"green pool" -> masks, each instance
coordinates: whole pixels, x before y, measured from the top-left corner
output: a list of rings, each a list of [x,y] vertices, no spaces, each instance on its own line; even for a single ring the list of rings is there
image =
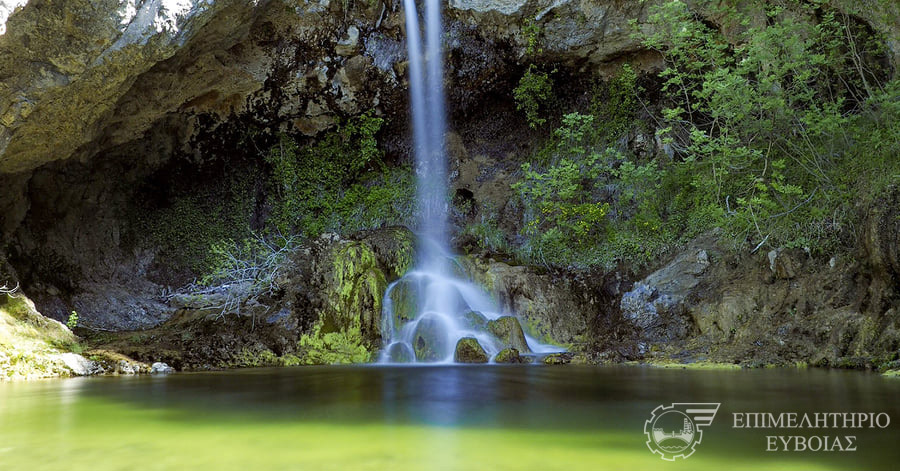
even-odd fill
[[[475,470],[498,471],[506,470],[805,469],[897,469],[900,381],[858,372],[807,370],[692,371],[636,367],[467,366],[401,367],[358,366],[261,369],[163,376],[81,378],[0,385],[0,470]],[[690,458],[667,462],[648,450],[643,426],[655,407],[675,402],[722,403],[717,415]],[[840,430],[795,430],[733,429],[734,412],[885,412],[893,421],[887,428]],[[766,451],[766,435],[837,435],[856,435],[857,452]]]

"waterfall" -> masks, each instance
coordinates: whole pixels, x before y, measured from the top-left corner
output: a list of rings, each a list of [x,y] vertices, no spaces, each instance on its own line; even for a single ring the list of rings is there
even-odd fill
[[[508,345],[487,330],[487,323],[503,316],[482,288],[462,278],[449,247],[447,232],[448,194],[448,177],[444,138],[446,130],[445,102],[443,87],[441,0],[425,0],[425,31],[424,51],[415,0],[404,0],[407,40],[410,105],[417,179],[418,227],[418,246],[416,268],[388,287],[384,297],[382,331],[384,346],[381,362],[453,362],[456,343],[463,337],[474,337],[490,357]],[[536,352],[560,351],[525,336],[528,345],[524,349]]]

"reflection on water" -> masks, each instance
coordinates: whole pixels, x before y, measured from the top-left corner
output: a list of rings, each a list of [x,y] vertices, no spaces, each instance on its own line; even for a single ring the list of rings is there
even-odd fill
[[[873,411],[890,413],[893,422],[900,421],[899,382],[864,373],[809,370],[692,371],[631,367],[450,366],[412,367],[318,367],[183,374],[161,377],[82,378],[28,383],[0,384],[0,470],[46,470],[191,469],[380,469],[421,470],[722,469],[895,469],[897,423],[884,430],[854,430],[860,450],[855,453],[765,453],[766,434],[796,434],[792,431],[732,430],[732,412],[830,412]],[[673,463],[664,462],[647,450],[642,428],[655,406],[676,402],[722,402],[719,414],[693,457]],[[846,434],[835,430],[799,433]]]

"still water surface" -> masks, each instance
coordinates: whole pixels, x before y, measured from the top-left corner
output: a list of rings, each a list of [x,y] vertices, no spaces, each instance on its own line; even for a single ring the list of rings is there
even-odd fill
[[[900,381],[857,372],[804,370],[687,371],[637,367],[454,366],[381,367],[361,366],[258,369],[163,376],[80,378],[0,385],[0,470],[487,470],[720,470],[729,469],[900,470]],[[794,431],[732,429],[732,412],[887,412],[893,421],[887,429],[799,431],[805,435],[856,435],[858,452],[826,453],[765,452],[767,435],[798,434]],[[720,411],[690,459],[665,462],[646,448],[643,426],[656,406],[676,402],[722,402]]]

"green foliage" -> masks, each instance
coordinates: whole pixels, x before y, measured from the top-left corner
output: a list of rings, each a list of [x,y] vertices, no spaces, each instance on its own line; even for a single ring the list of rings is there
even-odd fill
[[[639,102],[638,95],[644,91],[637,83],[638,75],[630,65],[624,64],[617,75],[605,83],[599,81],[594,87],[590,112],[602,126],[598,126],[593,130],[597,134],[595,141],[603,141],[607,143],[612,143],[619,139],[635,126]]]
[[[830,250],[840,243],[841,234],[851,229],[856,216],[852,206],[859,200],[869,199],[897,176],[898,162],[884,146],[897,140],[897,82],[882,85],[887,74],[877,59],[883,52],[883,42],[845,16],[816,4],[806,5],[786,1],[756,6],[766,10],[768,19],[761,27],[732,10],[726,19],[745,28],[740,43],[733,47],[716,31],[698,20],[686,4],[672,0],[657,7],[649,17],[655,33],[643,38],[645,44],[662,52],[669,66],[662,74],[668,105],[663,114],[668,126],[662,132],[665,141],[678,151],[680,159],[671,163],[669,188],[679,187],[669,210],[684,220],[707,220],[707,226],[724,226],[739,244],[767,241],[772,245],[803,246],[815,251]],[[870,175],[881,175],[872,181]]]
[[[279,356],[270,350],[266,349],[255,352],[245,347],[230,361],[221,365],[224,367],[264,367],[297,366],[302,364],[300,360],[297,356],[290,354]]]
[[[364,345],[360,331],[356,328],[345,331],[320,333],[320,326],[316,326],[311,333],[302,336],[298,344],[302,352],[300,359],[302,364],[313,365],[359,363],[365,363],[371,360],[372,354]]]
[[[552,83],[548,73],[539,70],[535,64],[531,64],[521,78],[517,86],[513,91],[513,95],[516,103],[517,110],[524,112],[528,123],[531,128],[537,128],[546,122],[545,118],[541,117],[540,111],[546,107],[553,94],[552,87]]]
[[[463,230],[463,234],[474,237],[479,248],[495,253],[502,253],[508,251],[508,246],[506,240],[506,235],[502,228],[497,225],[497,215],[489,212],[477,222],[467,225]]]
[[[522,28],[522,33],[526,39],[526,46],[525,53],[527,57],[534,54],[539,54],[543,52],[539,45],[539,37],[541,30],[535,19],[527,18]]]
[[[594,117],[577,113],[571,113],[563,117],[563,125],[554,132],[555,139],[556,157],[545,169],[534,168],[530,162],[522,165],[523,177],[512,186],[522,200],[525,208],[525,223],[522,233],[529,239],[521,250],[522,256],[529,260],[549,265],[559,264],[566,265],[578,264],[585,259],[585,252],[593,249],[605,238],[606,218],[610,205],[601,198],[603,180],[601,176],[607,173],[611,163],[622,156],[609,149],[601,153],[590,148],[589,137]]]
[[[224,176],[225,185],[203,185],[175,192],[163,206],[137,211],[131,224],[139,245],[159,248],[158,257],[177,270],[186,270],[196,274],[206,273],[212,261],[211,246],[226,240],[241,239],[249,235],[249,222],[255,203],[254,181],[257,176],[254,172],[241,172]]]
[[[271,185],[277,198],[272,218],[273,225],[283,234],[298,232],[305,236],[314,237],[326,231],[347,232],[386,225],[407,223],[412,218],[414,190],[412,171],[406,168],[388,170],[381,162],[381,153],[378,149],[376,135],[384,120],[365,114],[348,120],[313,145],[301,147],[287,136],[282,136],[278,144],[272,148],[266,158],[272,169]],[[371,166],[380,171],[363,172]]]
[[[74,329],[77,326],[78,322],[78,316],[77,312],[73,310],[69,316],[67,320],[66,325],[70,330]]]

